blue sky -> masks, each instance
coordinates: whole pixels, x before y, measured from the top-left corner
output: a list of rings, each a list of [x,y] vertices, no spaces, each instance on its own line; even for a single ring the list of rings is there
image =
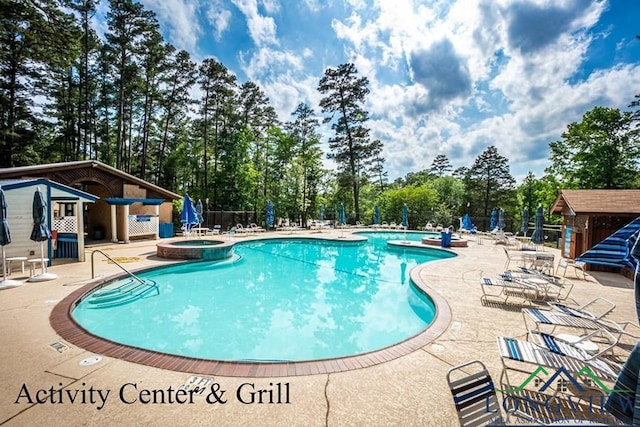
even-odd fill
[[[390,179],[428,168],[436,154],[447,154],[454,167],[468,166],[491,144],[510,160],[512,174],[520,180],[530,170],[540,178],[549,161],[549,142],[560,139],[569,122],[580,121],[583,114],[597,105],[626,109],[640,89],[640,41],[634,38],[640,31],[640,1],[614,0],[373,0],[141,0],[142,4],[156,13],[165,38],[179,49],[188,50],[196,61],[214,56],[236,74],[240,83],[251,80],[261,86],[283,121],[288,120],[299,101],[308,103],[320,117],[318,83],[326,68],[353,61],[361,75],[369,78],[371,91],[366,106],[371,115],[372,137],[382,140]],[[322,127],[325,147],[330,130]]]

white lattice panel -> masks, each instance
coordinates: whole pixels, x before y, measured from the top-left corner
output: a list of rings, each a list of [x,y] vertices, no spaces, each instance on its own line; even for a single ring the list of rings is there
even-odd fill
[[[52,226],[52,230],[56,230],[60,233],[77,233],[78,228],[77,221],[77,217],[73,216],[66,216],[58,219],[54,219]]]
[[[152,216],[151,217],[145,216],[130,215],[128,221],[129,236],[136,236],[153,234],[157,234],[159,230],[159,226],[158,217]]]

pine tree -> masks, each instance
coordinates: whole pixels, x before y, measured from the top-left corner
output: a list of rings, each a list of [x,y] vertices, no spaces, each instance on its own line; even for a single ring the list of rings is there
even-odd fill
[[[292,114],[296,120],[287,124],[287,128],[293,140],[294,145],[293,150],[296,156],[295,160],[300,169],[300,202],[299,209],[301,213],[302,224],[306,224],[307,220],[307,212],[311,212],[315,211],[315,198],[312,196],[317,193],[320,175],[321,175],[321,151],[319,145],[319,135],[316,130],[319,125],[314,112],[307,104],[300,103]]]
[[[368,112],[363,109],[366,97],[369,93],[368,85],[370,81],[365,77],[358,77],[355,65],[350,63],[341,65],[336,68],[327,68],[319,84],[318,89],[325,97],[321,99],[320,104],[323,113],[330,114],[324,119],[325,123],[332,122],[332,128],[336,135],[329,139],[329,147],[332,151],[327,154],[328,158],[336,161],[338,168],[338,178],[340,185],[346,185],[351,188],[356,221],[360,221],[360,210],[359,191],[362,178],[367,175],[368,161],[378,156],[382,150],[380,141],[371,142],[369,138],[370,129],[365,126],[368,119]]]
[[[506,157],[501,156],[495,146],[490,146],[477,158],[465,177],[467,196],[471,199],[474,206],[481,206],[484,216],[488,216],[491,209],[494,207],[506,204],[515,183],[515,179],[510,175],[508,160]]]
[[[199,69],[198,83],[203,94],[200,104],[201,133],[202,137],[204,173],[203,191],[205,195],[209,195],[209,145],[213,144],[212,156],[213,160],[213,167],[212,204],[217,208],[219,204],[219,185],[230,172],[220,167],[221,161],[225,154],[226,143],[236,138],[232,131],[232,127],[239,120],[231,115],[236,109],[238,89],[235,76],[231,74],[223,64],[213,59],[209,58],[203,61]]]
[[[452,166],[447,156],[443,154],[438,154],[434,159],[430,168],[430,172],[440,177],[444,176],[448,172],[452,171]]]

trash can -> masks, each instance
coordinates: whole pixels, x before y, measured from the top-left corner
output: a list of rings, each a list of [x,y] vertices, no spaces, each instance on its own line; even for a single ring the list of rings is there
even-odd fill
[[[441,247],[446,248],[451,247],[452,233],[448,232],[441,232]]]
[[[94,226],[93,231],[93,239],[96,240],[103,240],[105,235],[105,228],[101,226]]]
[[[159,226],[159,237],[162,238],[169,238],[174,237],[173,234],[173,224],[171,223],[160,223]]]

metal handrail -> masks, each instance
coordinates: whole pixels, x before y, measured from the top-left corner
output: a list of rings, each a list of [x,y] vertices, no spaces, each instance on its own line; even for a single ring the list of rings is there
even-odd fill
[[[128,270],[108,255],[101,250],[96,249],[91,252],[91,270],[92,278],[95,278],[94,269],[94,253],[98,252],[108,259],[122,270],[131,277],[136,280],[142,284],[145,284],[146,282]]]

